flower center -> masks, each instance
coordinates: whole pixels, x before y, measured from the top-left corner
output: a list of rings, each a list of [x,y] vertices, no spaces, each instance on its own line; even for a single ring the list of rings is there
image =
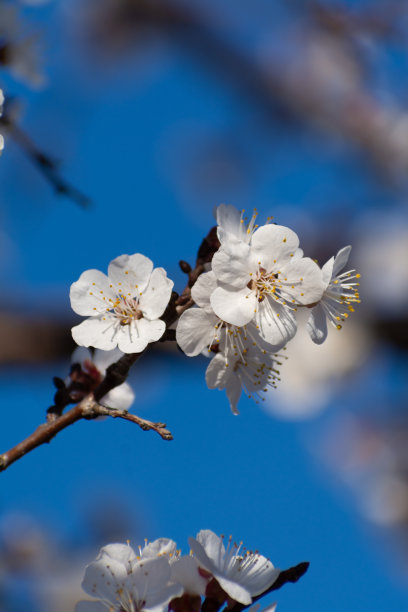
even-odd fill
[[[138,320],[143,318],[143,314],[139,306],[139,301],[135,298],[128,298],[121,295],[117,297],[112,309],[114,314],[118,317],[121,325],[123,326],[128,325],[134,320]]]
[[[276,294],[277,289],[281,288],[281,284],[277,273],[268,273],[264,268],[260,267],[256,275],[256,278],[251,279],[247,285],[248,288],[256,292],[257,296],[258,302],[262,302],[265,298],[265,294],[272,295]]]

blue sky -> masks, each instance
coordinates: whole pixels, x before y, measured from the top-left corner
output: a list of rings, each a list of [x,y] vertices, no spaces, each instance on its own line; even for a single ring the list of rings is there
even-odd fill
[[[50,83],[43,91],[30,92],[10,81],[10,88],[27,100],[23,125],[36,141],[62,161],[63,175],[93,199],[88,211],[56,195],[10,141],[0,162],[1,226],[7,240],[0,266],[0,288],[14,308],[77,322],[69,306],[69,286],[86,268],[106,269],[110,260],[123,253],[141,252],[166,269],[180,291],[185,280],[177,265],[179,258],[193,262],[199,242],[213,224],[213,208],[223,200],[250,211],[256,205],[262,218],[274,213],[313,245],[339,217],[351,219],[345,226],[350,233],[359,210],[367,208],[372,191],[363,166],[356,171],[354,151],[344,158],[344,148],[302,130],[285,132],[278,125],[266,138],[262,120],[251,104],[183,50],[165,42],[135,53],[124,63],[98,69],[75,47],[63,4],[38,9],[47,44],[52,47],[47,68]],[[318,442],[321,422],[297,423],[276,420],[244,397],[239,417],[231,416],[224,393],[207,390],[204,379],[205,360],[193,362],[182,356],[168,358],[165,354],[143,359],[131,375],[136,394],[135,413],[166,422],[176,438],[170,444],[123,422],[79,423],[1,474],[0,510],[3,515],[22,509],[74,542],[82,536],[79,518],[88,499],[120,498],[135,512],[147,538],[172,537],[187,551],[187,538],[203,527],[227,534],[260,551],[283,569],[306,559],[312,563],[309,572],[297,585],[289,585],[276,594],[280,610],[310,612],[383,612],[401,612],[408,593],[391,547],[357,515],[355,505],[306,447]],[[65,374],[69,364],[60,362],[27,367],[3,367],[0,371],[4,415],[0,441],[5,450],[41,422],[53,396],[52,376]],[[340,392],[327,408],[330,415],[349,407]],[[368,389],[379,372],[369,369],[365,383]],[[338,194],[345,181],[350,188],[346,197]],[[385,389],[394,386],[394,379],[386,380]]]

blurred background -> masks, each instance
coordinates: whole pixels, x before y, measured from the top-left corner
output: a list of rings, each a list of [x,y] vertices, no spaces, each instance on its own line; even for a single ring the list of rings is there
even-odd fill
[[[137,396],[132,411],[148,419],[165,421],[175,437],[170,443],[125,421],[79,422],[0,474],[0,611],[69,612],[82,596],[80,586],[85,566],[105,543],[128,540],[136,547],[144,538],[171,537],[187,553],[187,537],[204,528],[231,535],[284,569],[306,559],[312,563],[304,579],[275,593],[279,610],[310,612],[402,612],[408,597],[408,417],[407,410],[408,314],[408,6],[401,1],[223,0],[98,0],[0,1],[0,85],[6,97],[0,127],[6,143],[0,163],[0,317],[1,453],[15,445],[45,419],[46,410],[53,402],[52,376],[66,377],[73,345],[69,328],[80,321],[69,306],[69,286],[87,268],[106,270],[110,260],[121,254],[141,252],[166,269],[179,292],[187,280],[178,267],[179,258],[194,263],[199,244],[214,223],[214,207],[224,201],[251,212],[256,206],[261,223],[269,216],[298,232],[304,252],[322,264],[346,244],[353,244],[350,266],[360,271],[362,303],[340,332],[331,328],[325,345],[315,347],[302,328],[288,348],[280,385],[260,407],[243,396],[238,418],[231,415],[225,393],[207,390],[204,378],[206,359],[188,359],[169,344],[149,352],[136,365],[130,379]]]

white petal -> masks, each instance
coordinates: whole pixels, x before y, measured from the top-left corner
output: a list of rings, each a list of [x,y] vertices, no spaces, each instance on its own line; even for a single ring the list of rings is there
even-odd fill
[[[142,293],[139,300],[140,308],[146,318],[153,320],[159,318],[164,312],[169,302],[174,282],[167,278],[166,271],[162,268],[155,268],[152,273],[147,287]]]
[[[135,398],[135,394],[129,384],[126,382],[118,386],[113,389],[100,399],[101,404],[111,408],[114,408],[120,410],[127,410],[133,403]]]
[[[229,235],[239,238],[241,230],[241,214],[234,206],[222,204],[217,209],[217,226],[218,224],[217,232],[219,240],[222,243],[229,238]]]
[[[71,285],[70,294],[71,307],[78,315],[89,316],[104,312],[108,309],[110,304],[109,299],[114,300],[116,295],[107,276],[98,270],[88,270],[83,272],[78,280]]]
[[[102,561],[98,559],[86,567],[85,574],[82,584],[83,590],[89,595],[97,598],[106,600],[113,603],[116,599],[116,592],[127,578],[127,572],[123,564],[110,557],[108,561]],[[108,562],[109,568],[106,567]]]
[[[323,265],[322,269],[322,279],[325,286],[326,289],[330,282],[333,277],[333,271],[335,259],[336,258],[332,257]]]
[[[200,566],[208,571],[212,574],[217,573],[218,564],[225,554],[225,549],[221,539],[209,530],[202,530],[197,534],[196,539],[189,537],[188,542],[191,549]]]
[[[158,608],[164,610],[164,606],[169,602],[169,600],[182,594],[184,588],[180,585],[168,584],[171,576],[171,570],[167,556],[160,556],[160,557],[141,559],[126,581],[126,585],[130,592],[135,589],[139,597],[146,603],[142,606],[144,610]]]
[[[122,255],[113,260],[109,265],[108,270],[108,275],[111,280],[117,287],[122,289],[122,293],[126,295],[130,293],[132,297],[136,296],[140,291],[144,291],[147,285],[153,269],[153,262],[148,258],[139,253],[131,255]]]
[[[231,410],[235,415],[239,414],[237,407],[238,402],[241,396],[242,390],[241,382],[237,376],[231,376],[231,377],[226,386],[226,392],[229,402]]]
[[[115,543],[113,544],[109,544],[101,548],[98,556],[98,560],[109,563],[111,559],[123,565],[126,573],[131,569],[133,563],[137,562],[137,557],[133,549],[128,545],[120,543]]]
[[[246,286],[250,279],[250,273],[252,271],[250,256],[250,249],[249,245],[239,241],[232,241],[228,240],[228,248],[222,246],[214,255],[212,261],[212,269],[218,281],[235,288],[239,289]]]
[[[244,605],[249,605],[252,601],[251,595],[247,589],[238,583],[223,576],[217,575],[216,577],[217,581],[223,589],[233,600],[238,602]]]
[[[213,271],[209,271],[200,275],[191,290],[191,295],[194,301],[198,306],[202,308],[207,312],[212,313],[212,308],[210,302],[210,296],[217,286],[217,282],[216,277]]]
[[[193,595],[204,595],[208,581],[208,580],[201,576],[198,571],[199,567],[197,559],[191,556],[185,555],[178,559],[173,563],[171,564],[172,576],[172,580],[182,585],[184,589],[184,592]]]
[[[254,321],[257,326],[257,331],[263,340],[274,347],[274,353],[278,350],[292,338],[296,333],[296,321],[293,313],[272,298],[268,296],[259,305]]]
[[[337,276],[342,269],[344,268],[348,261],[352,247],[350,246],[346,246],[338,252],[335,258],[333,269],[333,276]]]
[[[218,388],[219,389],[224,389],[226,385],[231,374],[232,369],[232,365],[226,366],[226,359],[224,353],[218,353],[210,362],[207,368],[205,377],[207,385],[210,389]]]
[[[189,356],[195,356],[202,352],[207,347],[216,335],[215,325],[220,321],[214,314],[210,315],[201,308],[191,308],[183,313],[179,320],[176,331],[176,336],[177,342],[185,354]]]
[[[87,347],[92,346],[104,350],[111,350],[117,345],[117,335],[118,323],[115,317],[104,316],[100,316],[87,319],[77,326],[73,327],[71,331],[74,341],[79,345]]]
[[[291,255],[295,259],[295,253],[299,244],[298,236],[290,229],[284,226],[271,224],[262,226],[255,231],[252,238],[252,252],[261,263],[261,267],[265,268],[267,271],[271,271],[281,264],[291,259]]]
[[[282,267],[279,279],[284,283],[284,291],[288,294],[289,298],[294,300],[298,303],[304,305],[312,304],[320,300],[326,287],[323,281],[322,272],[318,265],[311,258],[304,258],[297,260],[297,259]]]
[[[174,598],[182,596],[184,590],[182,584],[160,584],[156,591],[152,591],[148,598],[146,600],[146,605],[143,609],[150,612],[166,612],[168,608],[168,603]]]
[[[272,586],[280,574],[280,569],[274,567],[272,563],[268,559],[261,555],[255,553],[253,556],[253,562],[247,571],[243,570],[242,583],[249,591],[252,597],[259,595]]]
[[[165,323],[159,319],[152,321],[143,318],[138,320],[134,320],[128,325],[120,326],[118,330],[118,345],[121,350],[126,353],[135,353],[143,351],[146,347],[148,343],[159,340],[165,330]]]
[[[176,542],[170,539],[166,538],[159,538],[145,545],[142,551],[142,558],[154,558],[160,555],[173,555],[176,550]]]
[[[211,296],[211,305],[216,315],[221,319],[226,322],[240,327],[247,324],[254,318],[257,304],[256,293],[245,286],[242,290],[230,291],[222,287],[218,287]]]
[[[325,340],[328,333],[326,316],[323,307],[319,304],[312,309],[311,313],[307,322],[307,330],[312,340],[317,344],[322,344]]]

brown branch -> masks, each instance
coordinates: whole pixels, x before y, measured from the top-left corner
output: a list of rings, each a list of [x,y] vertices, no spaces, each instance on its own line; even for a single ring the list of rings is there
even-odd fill
[[[164,440],[173,440],[171,432],[166,429],[166,424],[159,422],[152,422],[122,410],[118,410],[100,405],[95,400],[94,395],[90,394],[75,406],[65,413],[41,425],[30,435],[24,440],[0,456],[0,472],[5,470],[13,463],[28,453],[44,443],[48,443],[61,431],[76,422],[82,419],[94,419],[100,416],[110,416],[114,418],[121,418],[137,424],[143,431],[153,430]]]
[[[92,396],[88,396],[79,403],[57,419],[40,425],[33,433],[24,440],[15,446],[7,452],[0,455],[0,471],[3,471],[13,463],[29,452],[41,445],[47,443],[61,431],[79,420],[83,418],[90,418],[93,409],[94,399]]]
[[[106,415],[115,418],[121,418],[137,424],[143,431],[153,430],[164,440],[172,440],[173,437],[170,431],[166,429],[166,423],[154,422],[147,420],[125,411],[98,405],[97,412],[101,415]]]
[[[37,148],[33,141],[29,137],[25,131],[20,128],[12,117],[8,115],[7,102],[4,108],[3,116],[0,119],[0,126],[4,126],[7,130],[11,137],[26,155],[48,182],[57,194],[64,195],[83,208],[88,207],[91,203],[90,198],[84,194],[74,186],[70,184],[63,178],[59,172],[58,163],[53,158]]]
[[[152,422],[125,411],[102,406],[99,402],[110,391],[126,381],[131,367],[146,351],[132,354],[124,354],[119,360],[108,367],[104,378],[100,384],[80,402],[64,414],[63,411],[69,403],[73,403],[69,396],[69,387],[65,388],[62,379],[54,379],[57,385],[56,404],[47,411],[47,422],[41,425],[30,435],[24,440],[0,456],[0,472],[32,450],[45,443],[49,443],[59,432],[81,419],[93,419],[99,416],[109,416],[113,418],[120,418],[135,423],[144,431],[153,430],[164,440],[173,440],[171,432],[166,429],[166,424],[159,422]],[[204,264],[210,260],[219,246],[216,236],[216,229],[212,228],[207,236],[202,242],[199,249],[195,269],[184,262],[182,268],[188,275],[187,285],[180,296],[173,291],[170,302],[162,318],[166,322],[167,328],[176,321],[183,312],[194,304],[191,295],[191,288],[205,268]],[[174,334],[170,332],[169,337],[173,340]]]

